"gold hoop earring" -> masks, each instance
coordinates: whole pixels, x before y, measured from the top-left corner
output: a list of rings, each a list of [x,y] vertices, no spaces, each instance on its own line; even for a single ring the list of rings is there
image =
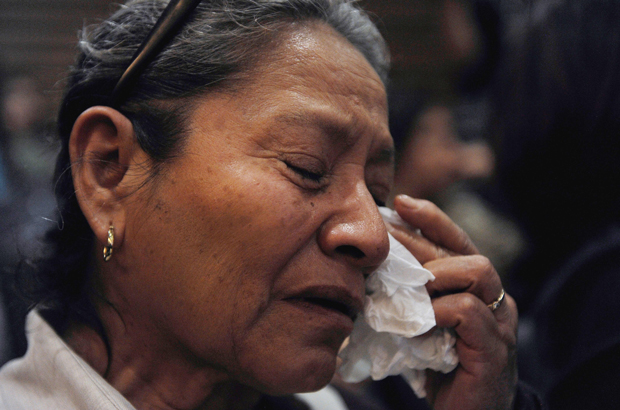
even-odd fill
[[[108,230],[108,234],[107,245],[104,246],[103,251],[103,258],[105,262],[109,261],[112,255],[113,250],[114,238],[114,228],[111,224]]]

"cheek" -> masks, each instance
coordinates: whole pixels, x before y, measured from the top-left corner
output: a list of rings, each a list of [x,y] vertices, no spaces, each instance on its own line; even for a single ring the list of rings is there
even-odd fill
[[[320,205],[278,174],[247,161],[236,166],[202,167],[201,171],[169,173],[145,207],[137,207],[130,234],[135,239],[132,248],[134,270],[145,274],[135,280],[127,294],[140,305],[140,316],[151,318],[156,327],[204,362],[214,364],[254,386],[265,383],[264,389],[271,390],[276,386],[284,388],[283,392],[315,389],[326,383],[333,374],[337,348],[345,335],[339,335],[338,340],[327,342],[325,335],[309,336],[286,316],[286,312],[274,305],[274,288],[279,286],[278,278],[297,270],[290,267],[303,265],[299,255],[315,257],[317,246],[315,238],[320,225]],[[308,349],[308,343],[327,347]]]
[[[223,172],[207,173],[204,177],[194,178],[181,184],[184,188],[170,190],[166,200],[168,209],[172,210],[171,222],[183,237],[181,240],[193,253],[205,254],[217,265],[224,261],[233,264],[249,259],[257,260],[264,256],[267,260],[280,253],[286,254],[291,244],[297,244],[306,240],[317,227],[312,226],[313,209],[309,201],[305,201],[297,188],[287,181],[275,178],[268,171],[249,166],[224,168]]]
[[[148,282],[153,285],[141,286],[146,300],[149,294],[158,294],[157,303],[169,306],[166,316],[172,328],[177,320],[193,330],[183,335],[196,349],[208,338],[225,334],[232,338],[237,337],[263,313],[269,301],[273,284],[280,273],[313,238],[317,229],[312,205],[301,197],[299,190],[289,182],[276,178],[261,170],[244,168],[231,172],[211,172],[207,169],[198,177],[183,181],[171,175],[167,183],[158,190],[162,194],[152,201],[148,212],[138,208],[135,228],[141,238],[135,250],[149,276]],[[146,255],[143,248],[149,249]]]
[[[272,181],[267,178],[259,183],[255,178],[241,178],[234,181],[234,188],[230,185],[220,191],[211,191],[208,200],[200,196],[188,199],[193,203],[199,204],[204,203],[204,207],[199,205],[194,213],[203,216],[202,223],[204,227],[199,234],[201,241],[207,242],[211,248],[220,250],[218,261],[231,266],[241,265],[264,266],[267,271],[282,266],[296,252],[298,248],[311,239],[318,228],[314,222],[312,208],[302,200],[296,192],[281,181]],[[190,223],[190,229],[195,229],[196,225]]]

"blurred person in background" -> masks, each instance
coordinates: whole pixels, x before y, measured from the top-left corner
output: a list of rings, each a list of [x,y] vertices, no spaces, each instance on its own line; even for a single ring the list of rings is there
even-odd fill
[[[390,94],[390,127],[395,143],[396,153],[395,188],[393,195],[403,193],[419,198],[429,199],[436,203],[470,235],[482,253],[491,259],[499,274],[504,275],[522,249],[522,238],[517,226],[493,207],[481,192],[493,176],[495,164],[494,153],[480,130],[463,138],[457,114],[460,106],[425,97],[424,93],[394,92]]]
[[[520,309],[520,375],[537,386],[546,396],[552,409],[617,409],[620,402],[620,244],[620,2],[611,0],[566,1],[540,2],[533,9],[528,30],[506,62],[496,93],[496,116],[498,180],[506,209],[514,215],[526,234],[527,250],[509,277],[511,281],[509,288],[518,301]]]
[[[450,91],[429,89],[419,90],[393,86],[389,94],[391,132],[395,141],[396,154],[395,188],[393,195],[403,193],[435,202],[468,233],[483,255],[490,258],[500,275],[504,277],[523,248],[523,239],[518,227],[486,199],[486,189],[495,171],[495,156],[488,142],[489,90],[502,54],[504,17],[498,4],[487,0],[473,0],[465,2],[446,1],[443,8],[443,35],[454,55],[445,57],[447,61],[460,61],[459,67],[447,80]]]
[[[10,262],[14,260],[14,255],[11,251],[11,247],[6,246],[10,218],[9,217],[12,211],[11,205],[12,193],[10,188],[9,171],[7,164],[9,163],[8,142],[8,133],[5,126],[3,116],[0,114],[0,216],[0,236],[2,237],[0,245],[0,364],[2,364],[14,356],[14,345],[13,336],[8,324],[9,318],[6,291],[5,289],[8,276]],[[3,100],[4,92],[4,83],[6,76],[3,66],[0,70],[0,101]]]
[[[53,172],[54,156],[55,152],[50,149],[49,129],[50,121],[46,117],[49,113],[45,105],[46,103],[39,85],[35,77],[22,71],[16,71],[5,80],[1,104],[1,114],[5,129],[8,135],[6,144],[11,163],[12,173],[12,178],[18,182],[16,189],[24,189],[35,184],[47,184]]]
[[[395,173],[395,192],[402,193],[418,198],[435,199],[455,182],[463,180],[491,177],[494,166],[494,155],[487,143],[480,141],[468,142],[462,141],[457,132],[452,108],[446,104],[418,101],[413,97],[394,96],[390,100],[390,125],[398,157]]]
[[[6,313],[4,323],[6,331],[0,343],[0,363],[24,353],[26,348],[26,342],[23,333],[23,322],[25,318],[25,307],[14,293],[10,283],[11,273],[19,262],[21,254],[31,252],[39,246],[38,239],[50,224],[46,219],[51,216],[55,203],[50,185],[54,167],[54,159],[57,152],[56,145],[51,142],[49,128],[48,110],[36,77],[23,70],[13,68],[7,71],[2,80],[0,98],[0,122],[2,126],[1,161],[0,190],[0,204],[2,211],[0,245],[0,293]]]

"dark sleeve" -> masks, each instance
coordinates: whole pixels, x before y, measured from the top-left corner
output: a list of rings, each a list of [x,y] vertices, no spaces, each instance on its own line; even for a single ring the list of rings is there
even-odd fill
[[[333,384],[333,387],[335,387],[349,410],[388,410],[374,397],[368,394],[368,393],[365,389],[359,390],[347,389],[342,386]]]
[[[273,396],[263,395],[257,404],[253,408],[252,410],[310,410],[308,406],[304,403],[293,396],[287,396],[277,397]]]
[[[612,345],[608,349],[585,362],[579,367],[571,370],[548,394],[547,402],[550,409],[575,410],[588,410],[617,409],[620,403],[620,342]]]
[[[528,385],[520,381],[517,388],[513,410],[546,410],[547,408],[538,394],[535,390]]]
[[[356,391],[344,388],[341,386],[334,386],[345,402],[349,410],[427,410],[428,407],[424,401],[413,396],[413,400],[409,401],[396,401],[392,402],[387,405],[373,395],[365,391]],[[263,396],[260,401],[252,410],[308,410],[308,407],[304,403],[292,396],[280,397]],[[530,387],[525,384],[520,382],[518,386],[513,410],[547,410],[536,392]]]
[[[355,389],[350,389],[340,385],[334,385],[345,402],[349,410],[429,410],[426,400],[417,398],[408,383],[401,376],[389,376],[384,379],[365,383],[357,385]]]
[[[335,386],[344,400],[349,410],[429,410],[430,408],[425,400],[417,398],[411,389],[404,380],[397,376],[393,376],[380,381],[370,383],[364,391],[351,391]],[[548,410],[539,395],[532,387],[520,381],[517,388],[513,410]]]

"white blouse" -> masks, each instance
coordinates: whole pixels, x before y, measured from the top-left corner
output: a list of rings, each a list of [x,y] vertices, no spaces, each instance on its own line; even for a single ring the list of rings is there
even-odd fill
[[[86,409],[99,410],[136,410],[131,404],[80,357],[67,346],[51,327],[36,311],[31,311],[27,317],[26,328],[28,343],[28,349],[24,357],[10,361],[0,369],[0,410],[82,410]]]

